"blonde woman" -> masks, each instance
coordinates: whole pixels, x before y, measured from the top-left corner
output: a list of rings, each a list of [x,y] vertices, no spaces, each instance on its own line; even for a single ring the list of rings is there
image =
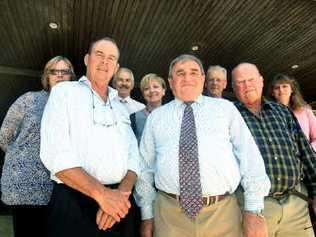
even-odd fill
[[[73,67],[70,61],[66,58],[61,56],[57,56],[48,61],[45,67],[41,80],[43,90],[34,92],[28,92],[18,98],[9,109],[2,124],[0,132],[0,147],[5,153],[5,157],[1,181],[2,201],[6,204],[12,206],[14,230],[15,237],[24,236],[44,236],[44,230],[47,205],[50,199],[52,188],[52,184],[48,170],[43,165],[40,159],[40,126],[42,114],[50,92],[51,88],[61,81],[71,80],[75,78]]]
[[[152,73],[145,75],[142,79],[140,83],[140,89],[144,98],[146,102],[146,107],[142,110],[130,115],[133,130],[138,141],[139,144],[141,137],[145,124],[146,120],[148,116],[151,112],[162,104],[162,99],[165,94],[166,84],[164,79],[155,74]]]
[[[301,94],[297,81],[284,74],[277,74],[272,80],[269,85],[268,94],[271,98],[277,102],[289,107],[293,111],[305,135],[310,142],[315,152],[316,150],[316,118],[313,112],[308,104],[304,100]]]

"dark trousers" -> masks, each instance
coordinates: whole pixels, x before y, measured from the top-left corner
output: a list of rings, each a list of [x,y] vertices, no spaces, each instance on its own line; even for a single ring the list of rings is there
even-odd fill
[[[17,237],[23,237],[27,236],[38,237],[43,237],[45,232],[46,221],[47,215],[47,206],[40,206],[22,205],[18,205],[16,206],[12,206],[13,226],[14,232],[14,236]]]
[[[63,184],[59,184],[55,183],[49,207],[47,234],[48,237],[67,237],[72,236],[81,237],[134,237],[138,236],[140,219],[140,215],[132,195],[130,197],[131,207],[126,217],[109,229],[105,231],[99,230],[96,221],[96,214],[99,207],[97,203],[92,199],[81,193]]]

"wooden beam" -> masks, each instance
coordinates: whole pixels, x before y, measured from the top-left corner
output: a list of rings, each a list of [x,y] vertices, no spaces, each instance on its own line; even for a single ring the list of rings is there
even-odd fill
[[[3,74],[17,75],[21,75],[33,77],[40,77],[42,73],[41,71],[37,71],[28,69],[22,69],[10,67],[2,66],[0,64],[0,73]]]

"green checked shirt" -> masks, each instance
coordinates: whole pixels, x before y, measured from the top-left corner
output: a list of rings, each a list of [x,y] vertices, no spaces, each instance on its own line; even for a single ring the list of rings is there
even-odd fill
[[[265,99],[264,98],[259,116],[256,115],[249,110],[240,102],[234,102],[240,112],[249,128],[258,146],[264,160],[266,170],[271,182],[271,187],[270,194],[277,192],[283,192],[294,187],[297,184],[305,177],[307,181],[306,184],[311,191],[313,196],[316,196],[316,154],[311,147],[294,116],[287,107]]]

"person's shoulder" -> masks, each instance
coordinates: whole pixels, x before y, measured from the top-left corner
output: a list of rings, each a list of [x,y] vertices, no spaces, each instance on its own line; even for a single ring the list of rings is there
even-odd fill
[[[15,102],[16,103],[20,104],[21,103],[25,104],[29,104],[33,103],[34,98],[35,98],[40,95],[38,94],[41,92],[37,91],[30,91],[26,92],[18,97]]]
[[[51,89],[51,93],[54,94],[61,94],[68,95],[79,91],[84,90],[85,87],[80,84],[83,84],[77,81],[65,81],[57,84]]]
[[[203,96],[203,100],[204,99],[206,103],[217,105],[231,106],[232,104],[232,102],[224,98],[217,98],[213,97]]]
[[[289,108],[289,107],[279,103],[278,103],[274,101],[268,100],[264,103],[269,104],[267,105],[271,108],[279,111],[286,114],[291,114],[291,112]]]
[[[216,98],[204,96],[203,98],[204,102],[204,105],[210,109],[214,110],[217,109],[225,111],[230,111],[235,109],[235,108],[234,104],[230,101],[226,99],[222,98]]]
[[[157,114],[161,115],[162,113],[162,115],[167,112],[172,110],[174,108],[175,104],[175,100],[172,100],[167,103],[163,105],[162,105],[154,110],[153,110],[151,114]]]
[[[310,108],[312,107],[306,106],[305,106],[301,108],[302,113],[306,114],[308,117],[315,117],[315,115],[312,109]]]
[[[64,82],[60,82],[53,87],[54,90],[66,90],[70,88],[80,88],[81,86],[80,87],[80,82],[76,81],[62,81]]]
[[[169,115],[173,113],[174,105],[174,100],[171,101],[153,110],[149,115],[147,119],[148,120],[152,120],[156,122],[159,121],[163,120],[168,118],[168,114]]]

